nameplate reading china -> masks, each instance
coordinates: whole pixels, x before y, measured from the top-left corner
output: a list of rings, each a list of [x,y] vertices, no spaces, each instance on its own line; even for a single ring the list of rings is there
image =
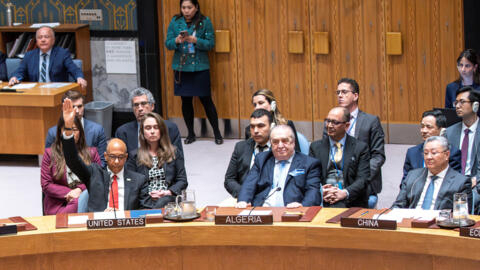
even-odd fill
[[[480,228],[473,228],[463,227],[461,228],[460,229],[460,236],[475,238],[480,238]]]
[[[141,218],[130,218],[108,219],[97,219],[87,220],[87,229],[99,229],[114,228],[135,227],[143,227],[147,224],[146,223],[145,217]]]
[[[216,215],[215,218],[215,224],[218,225],[269,225],[273,224],[273,215],[269,214],[271,215]]]
[[[374,219],[352,218],[348,218],[342,217],[341,220],[341,226],[344,227],[362,228],[373,229],[375,229],[396,230],[397,226],[397,222],[394,220],[382,220]]]

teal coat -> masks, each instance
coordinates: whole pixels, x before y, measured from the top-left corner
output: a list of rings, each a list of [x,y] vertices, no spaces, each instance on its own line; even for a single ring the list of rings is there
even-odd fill
[[[193,72],[207,70],[210,68],[209,64],[208,51],[214,47],[215,43],[215,37],[212,23],[207,16],[199,25],[198,29],[194,29],[195,25],[192,24],[191,27],[187,27],[187,24],[183,16],[177,19],[173,17],[169,25],[165,44],[168,50],[175,50],[172,65],[172,69],[179,71]],[[195,53],[191,54],[188,53],[188,43],[176,44],[175,41],[176,37],[184,30],[188,30],[190,36],[196,30],[197,43],[195,45]],[[181,66],[180,61],[182,58],[186,58],[185,63]]]

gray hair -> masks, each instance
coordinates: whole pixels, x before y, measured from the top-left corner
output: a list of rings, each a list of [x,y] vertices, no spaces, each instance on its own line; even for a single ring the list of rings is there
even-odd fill
[[[450,146],[447,139],[445,137],[441,136],[432,136],[428,138],[427,138],[424,144],[424,149],[427,144],[428,143],[432,142],[437,141],[440,143],[443,148],[444,151],[450,150]]]
[[[293,130],[289,125],[277,125],[273,127],[270,131],[270,137],[271,139],[271,135],[274,131],[275,130],[279,129],[288,130],[290,134],[289,136],[294,142],[296,137]]]
[[[131,91],[130,98],[133,107],[133,98],[140,96],[146,95],[149,103],[151,104],[155,104],[155,100],[151,92],[147,89],[142,87],[137,87],[139,88],[136,88]]]

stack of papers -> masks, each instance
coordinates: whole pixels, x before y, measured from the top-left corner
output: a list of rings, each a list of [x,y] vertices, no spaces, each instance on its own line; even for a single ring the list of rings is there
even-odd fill
[[[438,217],[440,210],[433,210],[413,209],[404,209],[394,208],[396,209],[392,209],[389,213],[381,215],[378,219],[379,214],[373,215],[373,219],[386,220],[394,220],[398,223],[402,222],[403,219],[408,218],[409,218],[428,221]]]
[[[270,210],[254,210],[254,211],[248,210],[244,210],[237,215],[256,215],[254,216],[261,215],[271,215],[272,213],[272,211]],[[251,211],[251,213],[249,212]]]

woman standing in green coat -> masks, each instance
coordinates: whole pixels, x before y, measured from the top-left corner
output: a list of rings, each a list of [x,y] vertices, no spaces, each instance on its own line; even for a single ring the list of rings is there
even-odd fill
[[[200,11],[198,0],[180,0],[180,13],[174,16],[169,24],[167,36],[165,44],[168,50],[175,50],[172,65],[175,80],[174,85],[174,92],[175,96],[180,96],[182,100],[182,112],[188,131],[188,135],[184,142],[186,144],[193,143],[196,139],[194,131],[194,118],[193,97],[198,96],[203,106],[209,121],[213,129],[216,144],[222,144],[223,140],[218,127],[218,117],[216,109],[211,96],[208,51],[214,47],[215,43],[215,38],[212,24],[209,18],[203,15]]]

